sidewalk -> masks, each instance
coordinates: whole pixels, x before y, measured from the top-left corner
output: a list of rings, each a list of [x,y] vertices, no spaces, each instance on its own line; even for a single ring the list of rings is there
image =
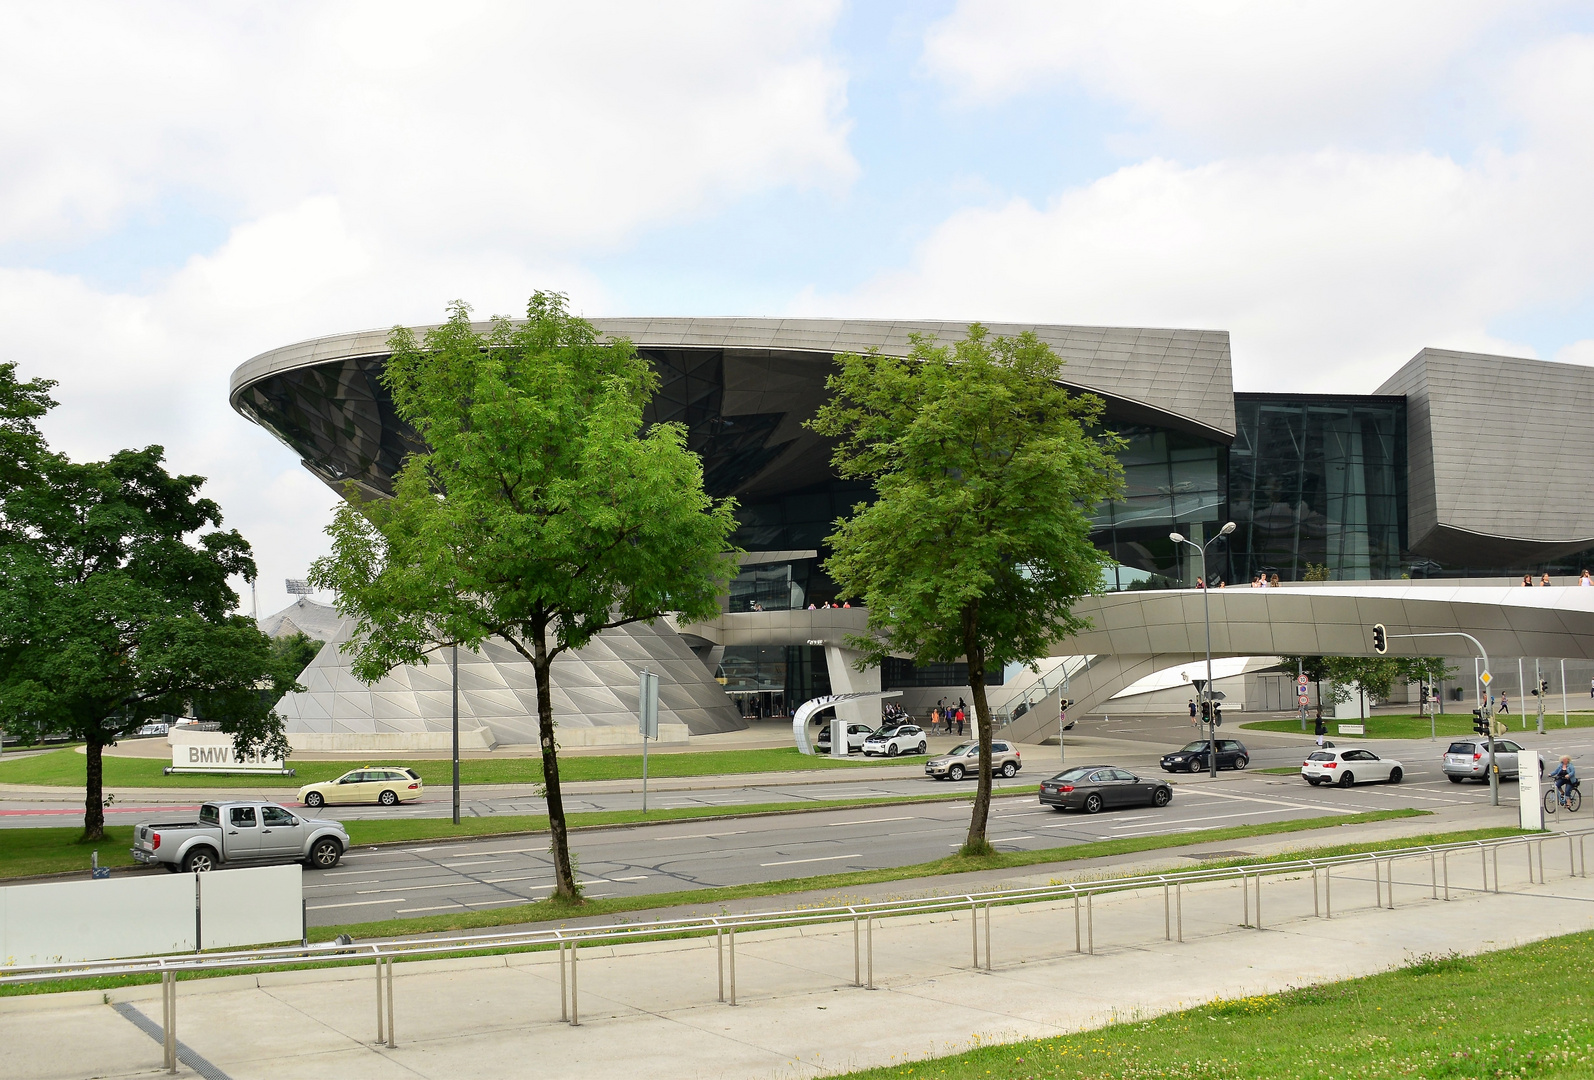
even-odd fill
[[[1569,877],[1566,846],[1544,845],[1548,884],[1530,884],[1524,855],[1500,858],[1501,894],[1481,892],[1479,860],[1450,860],[1451,903],[1436,899],[1427,859],[1398,864],[1393,909],[1377,907],[1371,871],[1344,869],[1333,875],[1333,919],[1315,918],[1312,877],[1268,878],[1262,931],[1235,884],[1186,887],[1181,900],[1184,943],[1163,940],[1167,910],[1157,890],[1096,900],[1088,926],[1096,953],[1075,952],[1075,913],[1068,903],[994,909],[990,971],[973,968],[968,912],[899,918],[874,925],[874,992],[853,986],[853,937],[847,925],[737,935],[737,1007],[718,1002],[716,955],[712,939],[583,949],[579,969],[581,1027],[561,1024],[558,959],[549,953],[398,964],[395,992],[396,1049],[376,1045],[372,966],[183,982],[179,990],[178,1037],[215,1068],[206,1075],[241,1080],[286,1076],[491,1078],[525,1076],[534,1060],[562,1078],[810,1077],[950,1053],[981,1043],[1057,1034],[1182,1008],[1218,997],[1244,996],[1380,971],[1418,956],[1499,948],[1594,926],[1594,880]],[[124,1014],[128,1006],[160,1022],[158,986],[0,1000],[0,1037],[8,1048],[8,1078],[147,1075],[158,1066],[160,1047]]]

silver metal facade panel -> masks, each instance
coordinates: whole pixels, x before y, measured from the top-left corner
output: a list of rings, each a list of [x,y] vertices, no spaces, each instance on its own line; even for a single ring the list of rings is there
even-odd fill
[[[994,335],[1012,336],[1030,329],[1069,363],[1065,371],[1069,385],[1158,411],[1228,441],[1235,433],[1229,338],[1226,331],[1084,327],[990,322],[986,327]],[[968,322],[938,321],[722,318],[603,318],[590,320],[605,337],[627,337],[639,346],[751,349],[830,354],[874,350],[901,356],[911,347],[910,334],[919,333],[948,344],[966,336]],[[241,365],[232,375],[230,393],[235,403],[242,388],[268,375],[340,358],[386,354],[389,330],[370,330],[314,339],[262,353]]]
[[[1588,488],[1589,462],[1594,459],[1594,369],[1578,365],[1425,348],[1378,389],[1379,394],[1404,394],[1407,399],[1408,451],[1408,547],[1446,562],[1503,565],[1533,561],[1594,546],[1594,503]]]

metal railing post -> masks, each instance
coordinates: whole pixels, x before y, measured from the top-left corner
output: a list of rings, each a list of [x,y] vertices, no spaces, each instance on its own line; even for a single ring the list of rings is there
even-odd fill
[[[1321,910],[1318,879],[1318,871],[1314,862],[1311,867],[1314,899],[1314,917],[1321,917]]]
[[[573,939],[570,943],[570,1026],[580,1026],[579,1019],[578,962],[579,950],[579,943]]]
[[[1093,912],[1093,903],[1094,893],[1092,892],[1087,894],[1087,927],[1089,950],[1090,955],[1094,955],[1094,935]]]
[[[378,953],[375,960],[376,986],[376,1008],[377,1022],[376,1043],[380,1044],[386,1042],[385,1029],[385,1014],[383,977],[384,979],[384,964],[382,956]]]
[[[397,959],[390,955],[387,959],[387,1047],[396,1049],[395,1013],[394,1008],[394,966]]]
[[[873,976],[873,950],[872,945],[874,917],[872,911],[867,917],[865,930],[867,955],[867,989],[874,990],[875,986]]]
[[[1375,855],[1372,860],[1375,873],[1375,907],[1383,908],[1382,879],[1382,870],[1379,858]]]
[[[1443,873],[1444,899],[1447,903],[1450,899],[1450,891],[1448,869],[1448,860],[1449,850],[1447,849],[1441,857]]]
[[[1495,884],[1494,891],[1498,894],[1500,890],[1500,882],[1498,862],[1499,845],[1492,845],[1492,859],[1493,863]]]
[[[1165,940],[1172,940],[1171,912],[1171,891],[1169,886],[1164,880],[1163,885],[1165,912]]]
[[[1324,900],[1325,918],[1332,919],[1332,902],[1331,893],[1332,871],[1332,864],[1324,866]]]
[[[718,1001],[725,1002],[725,975],[724,952],[724,928],[716,924],[716,950],[718,974]]]
[[[1250,883],[1245,872],[1242,868],[1240,874],[1242,889],[1242,906],[1243,910],[1242,927],[1251,927],[1249,902],[1250,898]]]
[[[1076,941],[1075,945],[1076,953],[1082,953],[1080,899],[1076,888],[1073,892],[1075,933]]]
[[[1263,928],[1261,888],[1262,880],[1262,873],[1258,872],[1255,879],[1256,897],[1256,927],[1260,932]]]
[[[854,986],[860,988],[863,984],[861,974],[861,961],[860,928],[858,916],[854,912],[852,920],[852,924],[854,944]]]
[[[1431,899],[1438,900],[1438,895],[1437,870],[1435,857],[1431,851],[1430,854]]]
[[[1178,941],[1183,943],[1182,908],[1182,882],[1176,882],[1175,887],[1175,901],[1177,933]]]
[[[730,990],[729,1005],[736,1006],[736,966],[735,947],[736,929],[734,925],[728,929],[727,940],[729,960],[729,986]]]
[[[163,1008],[162,1040],[163,1044],[163,1067],[170,1073],[175,1074],[177,1070],[176,1005],[176,972],[162,972]]]
[[[986,903],[985,908],[985,939],[986,971],[993,970],[991,943],[991,903]]]
[[[561,1022],[569,1022],[566,962],[566,942],[560,938],[557,943],[559,970],[561,1010],[560,1018]]]
[[[974,901],[970,898],[971,935],[972,955],[972,966],[976,969],[980,968],[979,956],[978,911]]]

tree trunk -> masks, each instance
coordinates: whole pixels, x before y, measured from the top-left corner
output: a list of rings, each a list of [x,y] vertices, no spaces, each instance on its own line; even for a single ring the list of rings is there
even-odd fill
[[[551,700],[551,659],[547,649],[545,628],[538,628],[533,643],[533,664],[536,681],[540,739],[547,810],[551,837],[550,847],[556,876],[554,896],[570,901],[579,901],[579,890],[576,884],[569,849],[566,821],[562,802]]]
[[[91,733],[86,743],[86,784],[84,828],[83,839],[90,841],[104,840],[103,760],[102,755],[103,745],[97,737],[97,733]]]
[[[985,656],[977,635],[977,609],[972,604],[964,616],[964,643],[979,743],[979,764],[976,791],[969,829],[963,850],[965,854],[979,855],[988,853],[987,829],[992,787],[992,728],[985,683]]]

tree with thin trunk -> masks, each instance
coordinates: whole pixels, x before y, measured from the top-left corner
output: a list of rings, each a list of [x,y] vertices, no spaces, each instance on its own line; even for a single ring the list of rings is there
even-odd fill
[[[980,324],[970,324],[966,338],[949,348],[915,334],[907,358],[843,353],[828,384],[832,397],[812,422],[813,430],[839,439],[832,461],[843,477],[871,480],[877,499],[856,508],[829,538],[833,553],[824,564],[844,595],[862,599],[868,608],[868,634],[849,640],[861,652],[860,667],[879,664],[888,656],[906,656],[918,664],[967,662],[981,757],[978,786],[964,853],[978,856],[992,851],[986,837],[991,787],[992,718],[985,689],[990,675],[1011,664],[1033,664],[1057,643],[1089,625],[1071,609],[1081,597],[1098,589],[1109,558],[1090,541],[1092,509],[1120,492],[1122,471],[1114,455],[1122,440],[1097,431],[1104,403],[1093,395],[1071,394],[1060,385],[1064,363],[1034,333],[992,338]]]
[[[219,506],[198,494],[205,478],[168,474],[160,446],[121,451],[103,462],[77,463],[48,450],[31,423],[51,406],[48,381],[17,382],[13,365],[0,365],[0,443],[11,456],[0,467],[0,728],[31,740],[58,733],[85,742],[85,840],[104,839],[103,749],[162,715],[188,715],[219,722],[239,754],[258,749],[283,758],[289,752],[274,702],[297,685],[253,620],[233,613],[239,599],[228,578],[254,579],[255,568],[247,542],[234,530],[223,531]]]
[[[362,502],[352,488],[328,529],[333,551],[311,570],[315,586],[337,591],[339,610],[357,621],[354,636],[344,647],[358,676],[372,683],[401,663],[421,663],[446,643],[472,648],[497,638],[523,657],[535,672],[540,750],[558,898],[578,900],[559,781],[557,727],[551,697],[551,665],[558,654],[582,647],[604,630],[673,613],[686,622],[714,617],[733,569],[728,538],[735,525],[732,504],[704,494],[701,460],[687,448],[681,424],[644,425],[644,411],[659,381],[651,366],[626,340],[601,342],[591,324],[569,314],[563,295],[539,292],[531,298],[524,323],[495,317],[484,334],[474,327],[464,302],[452,304],[447,321],[419,340],[404,327],[393,330],[384,378],[399,416],[413,427],[425,446],[404,459],[391,498]]]

